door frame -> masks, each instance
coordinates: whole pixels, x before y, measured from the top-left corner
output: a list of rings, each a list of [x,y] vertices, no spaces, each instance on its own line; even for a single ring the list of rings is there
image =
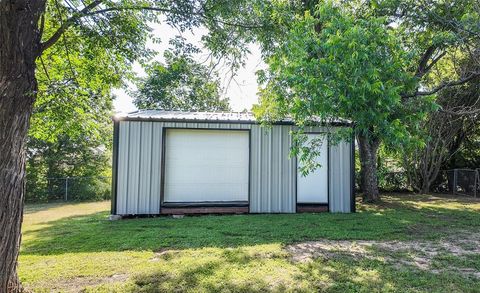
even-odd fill
[[[222,208],[223,207],[248,207],[248,214],[250,211],[251,185],[251,129],[233,128],[228,128],[188,127],[163,127],[162,132],[161,155],[161,170],[160,175],[161,179],[160,194],[160,214],[162,209],[171,206],[186,208],[196,208],[203,207],[207,208],[216,207]],[[219,202],[215,201],[191,202],[164,202],[165,188],[165,176],[166,170],[165,161],[167,133],[168,130],[193,130],[224,131],[241,131],[248,132],[248,188],[247,201],[223,201]]]
[[[295,173],[295,188],[296,212],[298,212],[298,207],[306,207],[313,208],[318,207],[321,212],[326,206],[328,213],[330,210],[330,145],[330,133],[326,131],[313,131],[309,132],[305,132],[304,135],[312,134],[317,135],[322,134],[326,136],[327,140],[327,203],[299,203],[298,200],[298,157],[295,158],[296,165],[295,168],[296,172]]]

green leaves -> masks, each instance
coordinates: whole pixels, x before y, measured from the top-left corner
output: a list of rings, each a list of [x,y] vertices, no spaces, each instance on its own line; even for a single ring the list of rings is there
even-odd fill
[[[136,106],[141,109],[156,109],[175,110],[198,111],[225,111],[229,110],[228,99],[221,98],[221,92],[220,81],[215,71],[207,66],[198,63],[190,57],[189,52],[178,55],[166,50],[165,54],[166,64],[155,62],[147,66],[146,70],[148,77],[139,80],[138,85],[138,90],[134,93]]]
[[[381,139],[388,144],[395,144],[408,141],[411,136],[404,124],[406,118],[410,119],[411,111],[423,111],[405,106],[401,98],[402,93],[415,88],[416,83],[409,69],[409,56],[397,35],[385,23],[385,18],[372,16],[361,18],[355,17],[346,10],[328,3],[320,5],[313,15],[307,13],[302,17],[298,17],[285,37],[286,41],[273,52],[267,62],[269,66],[268,71],[263,73],[260,80],[262,84],[260,105],[255,108],[255,113],[262,119],[267,121],[285,115],[290,115],[298,125],[306,125],[315,117],[327,121],[337,118],[344,118],[355,122],[357,132],[376,139]]]

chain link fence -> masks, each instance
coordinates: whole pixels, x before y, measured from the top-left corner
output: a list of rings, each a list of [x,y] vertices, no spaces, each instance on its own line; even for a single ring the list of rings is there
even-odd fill
[[[27,196],[26,200],[32,202],[61,200],[66,201],[105,200],[111,198],[111,177],[98,176],[92,177],[54,177],[34,182],[35,184],[29,183],[27,177]],[[471,196],[475,197],[480,196],[480,168],[478,169],[456,169],[441,171],[437,180],[432,186],[434,192]],[[411,189],[405,172],[387,172],[379,175],[379,188],[383,191],[407,191]],[[356,186],[359,190],[360,177],[359,174],[356,174]]]
[[[436,185],[436,192],[451,193],[457,195],[463,195],[476,197],[480,195],[480,169],[454,169],[450,170],[446,170],[441,172],[439,181]]]
[[[111,199],[111,177],[97,176],[93,176],[91,177],[58,177],[46,178],[40,181],[36,181],[35,184],[29,183],[27,177],[27,189],[26,200],[31,202],[54,201],[58,200],[69,201],[102,200]]]
[[[454,169],[441,171],[438,177],[432,185],[432,191],[436,193],[448,193],[456,195],[462,195],[475,197],[480,196],[480,168],[475,169]],[[378,177],[378,183],[380,191],[391,192],[400,192],[411,191],[413,190],[409,183],[406,172],[398,171],[400,172],[388,172],[380,173]],[[356,172],[356,189],[361,192],[360,187],[360,176],[359,172]]]

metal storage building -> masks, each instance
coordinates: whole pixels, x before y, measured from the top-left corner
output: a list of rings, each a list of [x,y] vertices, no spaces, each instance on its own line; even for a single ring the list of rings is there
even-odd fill
[[[352,127],[350,123],[338,121],[326,127],[320,125],[308,128],[308,138],[319,135],[328,143],[323,143],[319,159],[322,166],[305,177],[297,172],[297,159],[288,157],[292,143],[291,131],[296,128],[290,120],[281,121],[270,127],[260,126],[251,113],[221,113],[144,110],[114,117],[113,177],[112,215],[142,215],[200,213],[288,213],[325,211],[346,213],[355,211],[354,188],[354,141],[343,141],[331,145],[325,138],[326,133],[335,131],[342,127]]]

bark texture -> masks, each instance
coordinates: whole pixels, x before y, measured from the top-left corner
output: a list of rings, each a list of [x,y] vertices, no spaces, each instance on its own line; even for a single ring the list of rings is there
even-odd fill
[[[26,158],[25,145],[28,127],[37,88],[35,77],[35,61],[40,51],[40,33],[38,29],[38,20],[45,7],[45,0],[0,0],[0,232],[0,292],[20,292],[21,288],[16,272],[16,268],[20,242],[25,188],[25,166]]]
[[[361,168],[360,172],[361,178],[361,187],[365,201],[371,202],[379,200],[378,176],[377,175],[377,165],[378,149],[380,144],[380,140],[372,139],[360,134],[358,137],[359,148]]]

